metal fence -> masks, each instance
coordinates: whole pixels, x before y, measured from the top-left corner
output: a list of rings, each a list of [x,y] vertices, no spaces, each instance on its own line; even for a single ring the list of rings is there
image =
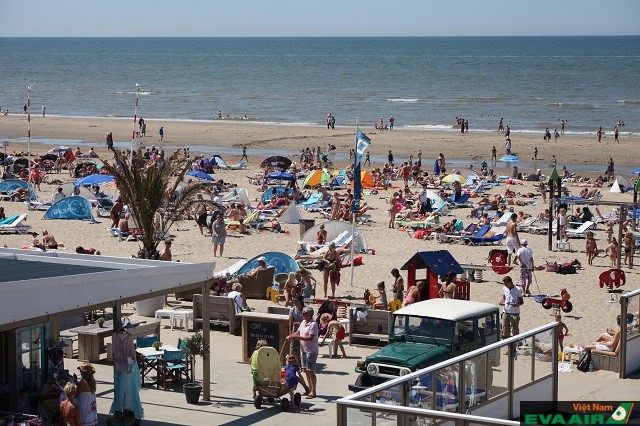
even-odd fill
[[[619,377],[623,379],[634,373],[640,369],[640,289],[620,295],[620,304],[621,308],[620,317],[620,332],[621,332],[619,357],[620,357]]]
[[[416,372],[405,375],[338,400],[337,405],[337,422],[338,426],[355,425],[424,425],[428,424],[465,425],[520,425],[516,420],[520,415],[519,401],[558,401],[558,352],[556,323],[550,323]]]

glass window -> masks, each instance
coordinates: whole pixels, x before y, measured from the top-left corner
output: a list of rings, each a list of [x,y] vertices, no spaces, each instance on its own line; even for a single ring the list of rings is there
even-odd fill
[[[452,337],[453,325],[451,321],[432,318],[396,315],[394,319],[394,326],[393,330],[395,338],[409,337],[414,338],[420,338],[420,341],[427,342],[434,339],[440,341],[450,342]]]
[[[17,339],[16,343],[17,377],[17,384],[20,392],[26,392],[32,397],[39,395],[43,381],[44,373],[45,341],[46,332],[44,324],[37,324],[19,329],[16,332]]]
[[[496,314],[492,314],[479,318],[478,323],[478,330],[480,335],[486,336],[496,334],[498,333],[497,319]]]

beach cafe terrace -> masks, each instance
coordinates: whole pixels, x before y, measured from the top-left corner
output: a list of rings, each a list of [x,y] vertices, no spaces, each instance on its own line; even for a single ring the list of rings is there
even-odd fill
[[[215,263],[194,264],[101,256],[82,255],[59,252],[39,252],[0,248],[0,291],[2,295],[0,299],[0,381],[8,391],[5,410],[16,410],[17,390],[27,391],[32,399],[40,395],[46,374],[46,351],[49,343],[57,342],[60,334],[60,319],[67,317],[106,308],[113,308],[115,329],[120,323],[121,305],[181,291],[200,290],[208,296],[207,280],[212,278]],[[203,364],[203,399],[207,400],[210,396],[210,364],[206,355]],[[205,340],[210,340],[209,323],[204,321],[203,332]],[[208,312],[208,304],[204,304],[204,309]]]

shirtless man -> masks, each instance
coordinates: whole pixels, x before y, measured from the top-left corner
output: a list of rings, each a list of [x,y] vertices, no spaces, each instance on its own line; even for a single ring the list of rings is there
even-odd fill
[[[506,236],[506,245],[508,253],[508,257],[507,264],[511,265],[512,254],[514,254],[520,246],[520,243],[516,225],[518,217],[516,213],[511,214],[511,221],[507,223],[505,232]],[[517,260],[517,256],[514,256],[514,265],[518,265]]]

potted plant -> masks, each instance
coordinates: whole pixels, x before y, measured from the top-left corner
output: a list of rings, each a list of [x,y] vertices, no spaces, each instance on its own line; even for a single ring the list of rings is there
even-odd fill
[[[105,319],[102,317],[98,317],[95,322],[98,326],[98,327],[102,328],[104,327]]]
[[[195,377],[195,361],[198,356],[202,357],[210,352],[210,346],[205,341],[202,333],[197,333],[189,337],[185,338],[182,342],[181,348],[187,360],[190,364],[190,368],[192,373],[193,379],[192,383],[183,385],[187,403],[194,404],[198,403],[200,394],[203,386],[196,384]]]
[[[152,343],[152,345],[156,351],[159,351],[160,347],[164,344],[160,341],[156,341]]]

